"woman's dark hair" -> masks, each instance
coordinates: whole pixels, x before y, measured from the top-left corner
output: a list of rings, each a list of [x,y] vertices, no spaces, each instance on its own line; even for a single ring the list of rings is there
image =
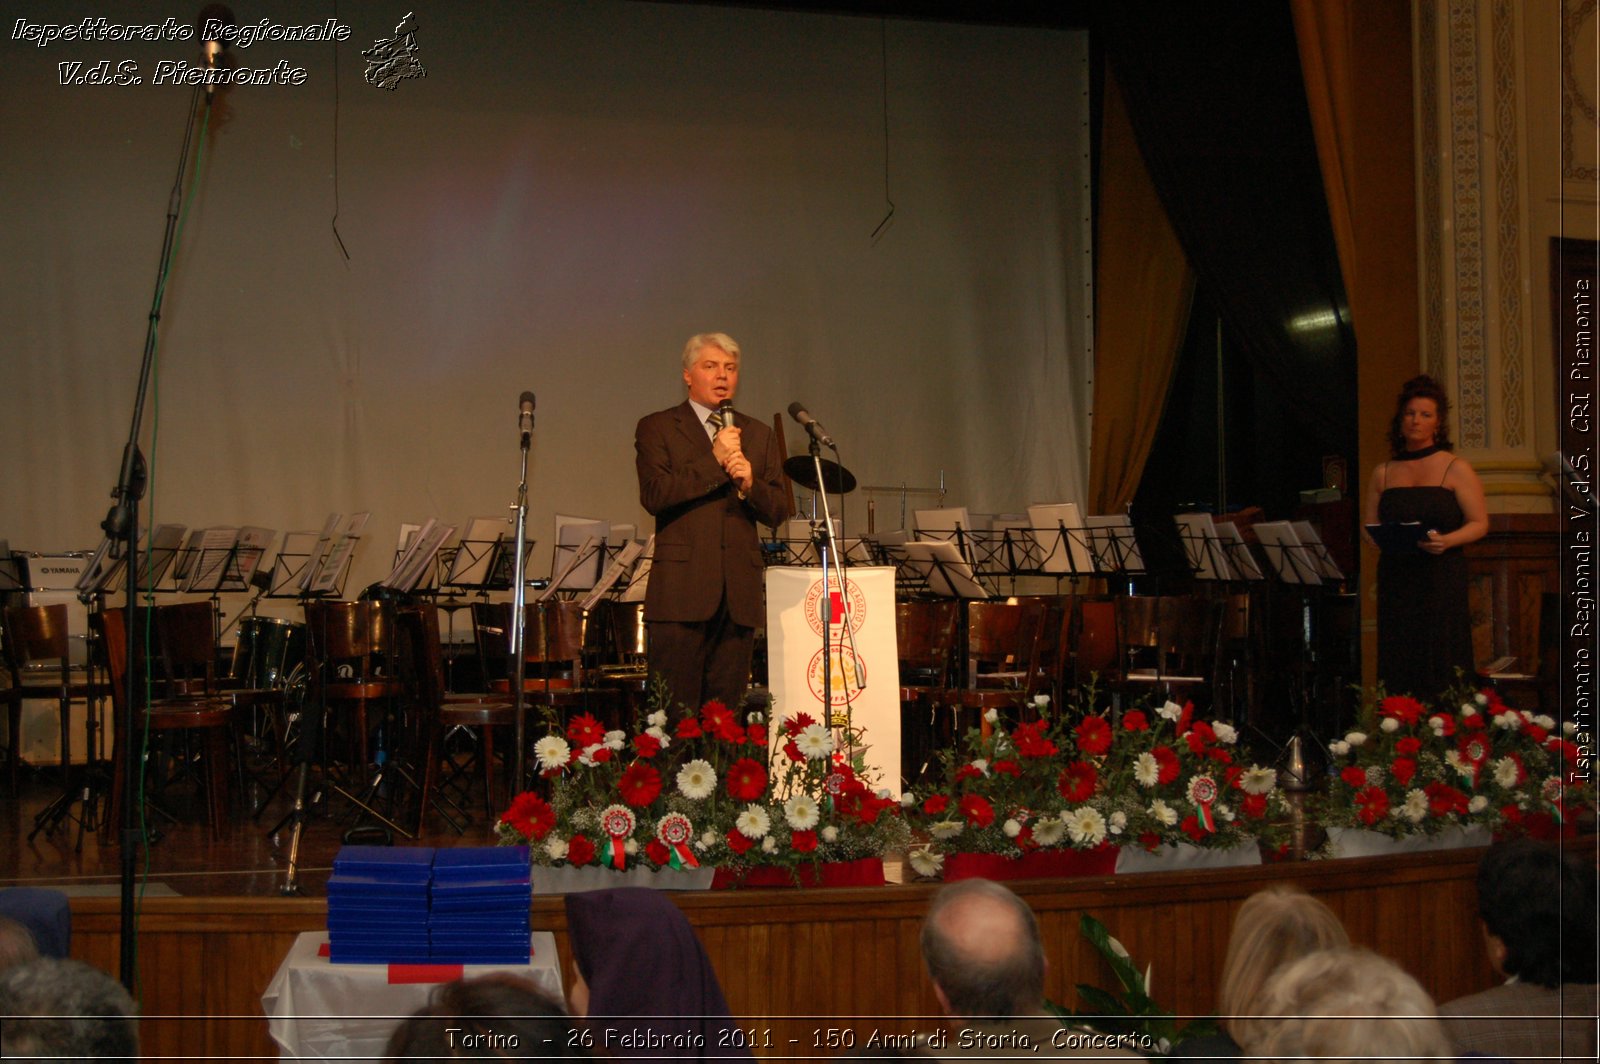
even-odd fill
[[[1500,938],[1508,951],[1502,968],[1523,982],[1554,988],[1564,983],[1593,983],[1596,979],[1596,865],[1551,843],[1524,838],[1492,845],[1481,860],[1477,875],[1479,914],[1490,933]]]
[[[1406,447],[1401,428],[1405,409],[1412,400],[1421,398],[1435,401],[1438,415],[1438,425],[1434,443],[1442,450],[1453,450],[1453,445],[1449,437],[1449,400],[1441,387],[1431,376],[1423,374],[1406,381],[1399,394],[1389,428],[1389,444],[1391,448],[1391,457],[1399,457],[1405,453]]]
[[[431,1003],[398,1025],[386,1046],[385,1060],[474,1058],[589,1057],[583,1040],[560,1002],[530,981],[506,972],[443,984],[435,989]]]

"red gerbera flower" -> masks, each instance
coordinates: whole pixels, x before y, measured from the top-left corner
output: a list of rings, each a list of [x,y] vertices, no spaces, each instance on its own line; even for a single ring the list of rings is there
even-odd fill
[[[953,781],[958,783],[971,778],[981,778],[984,772],[971,763],[968,763],[957,770]]]
[[[1409,727],[1413,727],[1425,711],[1423,704],[1415,699],[1405,695],[1391,695],[1382,700],[1379,705],[1379,711],[1382,716],[1394,719]]]
[[[1185,701],[1176,724],[1176,732],[1180,736],[1189,732],[1194,712],[1194,706],[1192,701]]]
[[[794,851],[805,853],[814,852],[818,845],[818,838],[816,830],[796,830],[791,833],[791,846]]]
[[[758,723],[749,725],[746,730],[746,737],[748,742],[757,746],[766,746],[768,741],[768,731],[766,725]]]
[[[605,729],[591,714],[584,713],[573,717],[568,726],[568,737],[579,749],[604,741]]]
[[[997,775],[1002,774],[1009,775],[1015,778],[1021,778],[1021,767],[1017,762],[1009,760],[997,760],[991,766],[991,771]]]
[[[1177,754],[1169,747],[1163,745],[1153,748],[1151,753],[1158,765],[1158,785],[1168,785],[1178,778],[1181,768]]]
[[[670,852],[667,846],[658,839],[652,839],[645,845],[645,853],[647,857],[655,866],[666,866],[670,861]]]
[[[1149,727],[1148,718],[1144,712],[1139,710],[1133,710],[1124,714],[1122,718],[1122,726],[1124,730],[1135,732],[1147,731]]]
[[[788,736],[796,736],[807,727],[817,722],[806,713],[801,713],[795,717],[786,719],[783,724],[783,729]]]
[[[556,818],[553,808],[538,795],[531,792],[524,792],[516,796],[502,818],[523,835],[533,841],[542,840],[556,824]]]
[[[660,775],[654,767],[640,762],[635,762],[624,771],[619,781],[619,792],[625,804],[638,808],[647,806],[659,796],[662,786]]]
[[[933,795],[924,801],[922,808],[927,815],[937,815],[944,812],[948,808],[949,800],[946,795]]]
[[[1092,764],[1081,760],[1070,763],[1061,774],[1058,780],[1058,791],[1068,802],[1079,803],[1086,801],[1093,795],[1098,779],[1098,772]]]
[[[1462,791],[1440,782],[1436,781],[1426,785],[1423,789],[1428,798],[1430,811],[1435,817],[1442,817],[1452,813],[1466,815],[1468,811],[1468,798]]]
[[[1400,786],[1408,786],[1416,772],[1416,762],[1409,758],[1396,758],[1390,766],[1391,773]]]
[[[703,733],[697,720],[691,716],[686,716],[679,721],[675,729],[675,736],[680,739],[692,739],[701,737]]]
[[[1262,794],[1246,794],[1240,802],[1240,808],[1243,815],[1251,819],[1259,819],[1265,815],[1267,807],[1267,796]]]
[[[1153,852],[1161,845],[1161,838],[1159,834],[1155,832],[1147,831],[1141,833],[1138,837],[1138,842],[1147,851]]]
[[[1389,814],[1389,798],[1381,787],[1371,786],[1357,794],[1355,801],[1359,808],[1358,817],[1365,824],[1371,826]]]
[[[595,845],[583,835],[574,835],[568,842],[567,860],[573,867],[581,867],[591,862],[595,855]]]
[[[1112,731],[1105,718],[1098,716],[1087,716],[1074,728],[1079,749],[1087,755],[1095,756],[1105,754],[1110,748],[1112,740]]]
[[[1365,769],[1359,766],[1352,765],[1341,769],[1340,776],[1342,781],[1354,789],[1360,789],[1366,785],[1367,777]]]
[[[660,751],[660,741],[653,735],[646,733],[641,733],[634,737],[633,743],[637,753],[642,758],[650,758]]]
[[[981,796],[969,794],[962,797],[959,804],[959,811],[962,817],[971,825],[980,828],[988,827],[993,823],[995,816],[993,808],[989,802]]]
[[[750,758],[741,758],[728,769],[726,789],[731,798],[741,801],[753,801],[760,798],[766,789],[768,781],[764,766],[759,762]]]
[[[1207,747],[1216,742],[1216,735],[1210,724],[1204,721],[1196,721],[1193,726],[1184,736],[1192,752],[1198,755],[1205,755]]]
[[[1042,734],[1046,724],[1043,720],[1021,723],[1012,735],[1012,741],[1020,756],[1028,758],[1036,758],[1052,756],[1058,751],[1056,745]]]
[[[744,854],[754,845],[754,841],[736,829],[730,829],[725,837],[730,849],[737,854]]]
[[[1407,736],[1395,741],[1395,751],[1398,756],[1410,757],[1419,752],[1421,744],[1419,739],[1413,736]]]
[[[1180,823],[1181,830],[1197,842],[1204,842],[1207,834],[1200,825],[1196,815],[1188,815]]]

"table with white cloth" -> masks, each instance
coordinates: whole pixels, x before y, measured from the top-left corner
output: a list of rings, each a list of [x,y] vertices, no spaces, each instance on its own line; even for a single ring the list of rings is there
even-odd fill
[[[551,932],[532,932],[531,955],[526,964],[330,964],[327,932],[300,933],[261,998],[272,1038],[281,1046],[280,1059],[382,1060],[385,1045],[400,1021],[428,1003],[437,984],[494,973],[509,973],[525,977],[560,999],[563,992],[555,941]]]

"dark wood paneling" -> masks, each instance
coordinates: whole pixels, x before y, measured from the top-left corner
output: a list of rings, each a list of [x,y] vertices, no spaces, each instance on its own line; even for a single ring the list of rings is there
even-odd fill
[[[1558,592],[1558,547],[1557,518],[1552,514],[1493,514],[1488,536],[1466,548],[1469,566],[1470,596],[1475,657],[1479,665],[1508,654],[1518,658],[1517,670],[1536,674],[1540,655],[1539,611],[1541,594]]]

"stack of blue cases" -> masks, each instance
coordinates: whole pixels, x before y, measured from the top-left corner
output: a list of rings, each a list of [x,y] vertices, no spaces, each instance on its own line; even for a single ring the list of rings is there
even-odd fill
[[[431,958],[429,923],[431,878],[435,852],[433,848],[418,847],[346,846],[336,855],[328,885],[328,926],[331,963],[428,963]],[[528,900],[524,895],[524,922]]]
[[[433,851],[432,903],[428,916],[431,960],[436,963],[494,963],[525,964],[529,960],[531,939],[529,918],[530,898],[529,856],[527,847],[461,847]]]

